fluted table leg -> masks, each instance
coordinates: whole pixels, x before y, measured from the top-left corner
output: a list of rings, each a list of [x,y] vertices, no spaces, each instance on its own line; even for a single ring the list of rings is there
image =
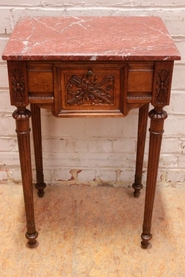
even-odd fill
[[[150,129],[149,128],[150,134],[149,150],[148,165],[147,182],[146,186],[145,207],[144,213],[143,232],[141,236],[142,240],[141,244],[142,248],[147,248],[149,244],[149,240],[152,238],[151,229],[151,225],[153,209],[155,193],[157,177],[158,168],[162,138],[164,121],[167,117],[167,113],[161,108],[155,108],[149,112],[149,117],[151,118]]]
[[[41,123],[40,108],[38,105],[32,104],[31,103],[32,121],[32,128],[33,134],[34,150],[35,156],[36,174],[37,182],[35,185],[38,190],[38,195],[39,197],[43,197],[44,195],[44,190],[46,186],[46,185],[44,182],[43,168],[42,149],[42,140],[41,127]]]
[[[26,217],[27,227],[26,237],[28,240],[28,244],[31,248],[37,245],[36,237],[37,239],[38,234],[35,228],[34,211],[33,195],[32,176],[31,160],[30,145],[30,136],[29,119],[31,116],[31,112],[24,107],[20,107],[13,113],[13,117],[16,121],[16,130],[18,139],[18,143],[20,159],[21,172],[22,176],[22,181],[24,197]]]
[[[143,166],[144,154],[146,135],[147,126],[148,116],[149,104],[146,104],[141,107],[140,106],[139,112],[138,127],[137,146],[136,165],[135,178],[134,182],[132,186],[134,189],[134,197],[138,198],[140,194],[140,190],[141,190],[143,186],[142,183],[142,172]]]

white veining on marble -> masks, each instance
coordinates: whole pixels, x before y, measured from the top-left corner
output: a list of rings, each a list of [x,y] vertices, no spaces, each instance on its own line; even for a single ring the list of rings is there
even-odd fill
[[[89,59],[92,61],[96,61],[97,60],[96,56],[93,56]]]
[[[76,19],[79,21],[72,22],[66,27],[62,29],[58,30],[56,29],[58,28],[53,28],[53,27],[48,25],[48,24],[44,22],[40,19],[39,21],[39,19],[35,17],[34,20],[36,21],[40,24],[44,25],[44,27],[50,29],[55,32],[60,33],[60,34],[66,30],[67,30],[74,26],[75,25],[77,25],[81,27],[86,30],[88,29],[86,27],[81,24],[86,22],[85,20],[81,18],[73,17],[72,18]],[[56,26],[61,25],[61,22],[57,22],[59,23],[56,23]]]

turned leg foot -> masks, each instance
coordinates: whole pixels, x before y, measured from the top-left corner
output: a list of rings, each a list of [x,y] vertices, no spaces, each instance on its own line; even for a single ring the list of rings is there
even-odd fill
[[[152,238],[152,235],[151,234],[147,234],[147,235],[143,233],[142,233],[141,238],[142,240],[141,242],[141,246],[144,250],[145,249],[148,247],[150,239]]]
[[[45,190],[46,184],[44,183],[36,183],[35,186],[38,191],[37,193],[40,198],[42,198],[43,197],[45,193],[44,188]]]
[[[29,248],[34,248],[38,246],[38,243],[36,239],[38,237],[38,233],[36,230],[35,232],[31,234],[27,232],[25,235],[28,240],[28,243],[27,244]]]
[[[132,185],[132,186],[134,190],[133,194],[135,198],[139,198],[141,189],[143,188],[143,185],[141,183],[141,177],[139,176],[135,176],[135,181]]]
[[[139,198],[140,194],[140,190],[141,190],[143,186],[139,187],[138,189],[134,187],[135,184],[133,184],[133,186],[134,190],[133,194],[135,198]]]

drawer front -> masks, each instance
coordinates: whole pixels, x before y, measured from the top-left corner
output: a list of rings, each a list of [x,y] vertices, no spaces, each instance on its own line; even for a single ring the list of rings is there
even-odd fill
[[[79,63],[75,64],[74,62],[64,64],[56,65],[56,74],[55,111],[57,116],[68,114],[82,114],[86,113],[95,114],[101,113],[111,114],[115,113],[124,115],[124,99],[126,99],[126,94],[127,80],[126,75],[127,73],[126,68],[126,64],[118,64],[112,63],[108,64],[98,63]]]
[[[43,107],[51,110],[54,115],[58,117],[89,116],[124,116],[132,109],[146,103],[150,103],[152,99],[154,68],[154,62],[111,62],[113,61],[103,62],[94,61],[92,62],[77,62],[73,61],[63,62],[27,62],[28,89],[29,99],[30,103],[36,103]]]

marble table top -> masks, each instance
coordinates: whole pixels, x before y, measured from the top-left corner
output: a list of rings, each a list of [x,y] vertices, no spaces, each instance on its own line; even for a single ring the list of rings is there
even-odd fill
[[[112,17],[26,17],[19,20],[12,33],[2,56],[4,60],[80,60],[98,61],[112,60],[180,60],[180,55],[162,20],[158,17]]]

